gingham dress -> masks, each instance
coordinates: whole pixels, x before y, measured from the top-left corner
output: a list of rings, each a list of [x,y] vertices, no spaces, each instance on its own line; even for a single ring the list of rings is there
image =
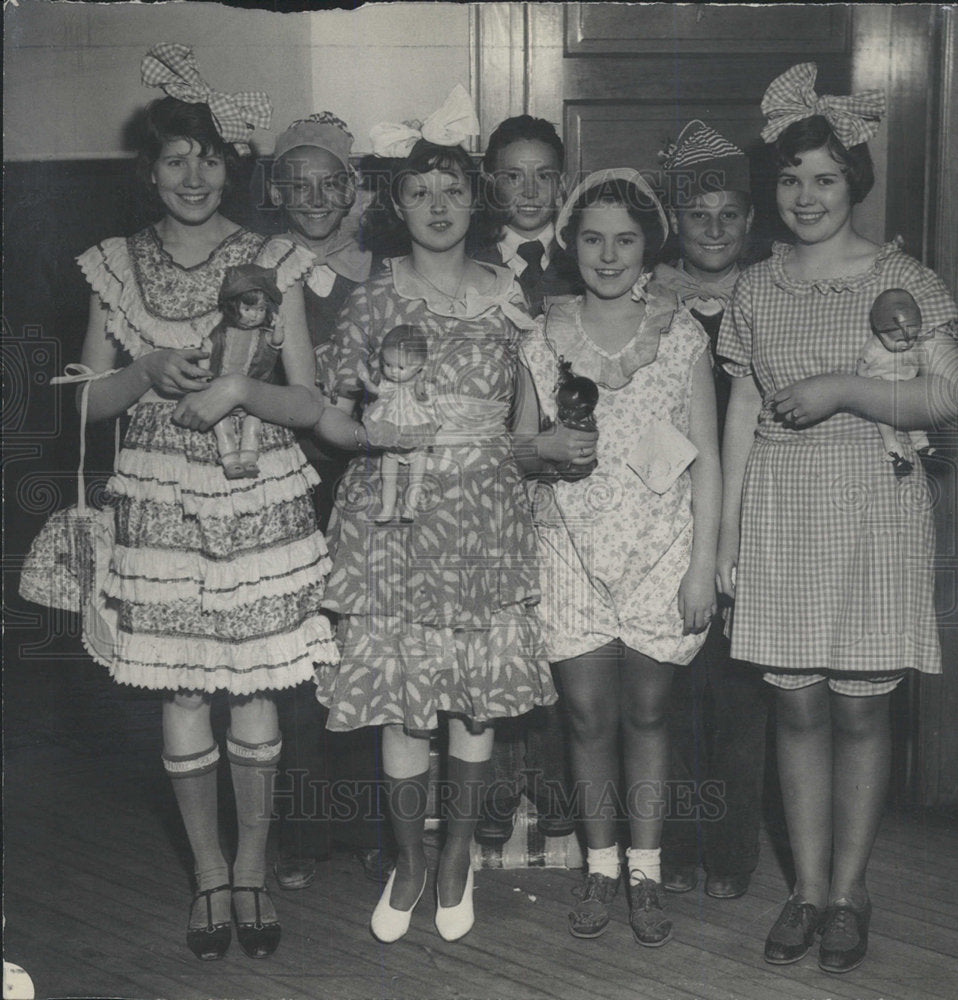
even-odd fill
[[[913,473],[899,480],[886,460],[876,423],[842,411],[815,426],[795,431],[773,420],[770,408],[763,406],[745,471],[731,656],[776,669],[887,674],[907,669],[940,673],[940,654],[933,602],[934,533],[928,484],[917,458]],[[856,360],[870,332],[868,314],[875,297],[887,288],[905,287],[920,304],[926,331],[937,330],[936,339],[952,335],[944,326],[956,318],[956,306],[937,276],[889,242],[866,271],[852,277],[798,282],[785,273],[790,246],[776,243],[771,258],[748,269],[738,281],[720,331],[716,350],[732,377],[753,374],[763,399],[800,379],[824,373],[855,374]]]

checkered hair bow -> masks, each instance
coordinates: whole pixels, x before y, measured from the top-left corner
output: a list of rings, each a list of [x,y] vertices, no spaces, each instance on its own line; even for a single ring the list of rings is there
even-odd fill
[[[761,111],[769,120],[760,134],[766,143],[772,143],[790,124],[818,115],[825,118],[837,138],[846,149],[867,141],[875,136],[886,110],[885,94],[878,90],[871,90],[855,95],[844,96],[816,95],[814,88],[817,72],[816,63],[802,63],[794,66],[771,82],[762,100]]]
[[[241,156],[251,151],[247,141],[255,127],[269,128],[272,111],[271,100],[266,92],[256,91],[227,94],[213,90],[200,76],[191,47],[177,43],[164,42],[153,46],[144,57],[141,66],[141,77],[144,85],[161,87],[167,95],[187,103],[204,103],[208,105],[218,132],[224,141],[232,143]]]
[[[479,134],[479,123],[474,110],[472,98],[462,85],[457,84],[441,106],[423,122],[381,123],[373,127],[369,133],[373,154],[385,157],[406,157],[420,138],[441,146],[461,145],[468,137]]]

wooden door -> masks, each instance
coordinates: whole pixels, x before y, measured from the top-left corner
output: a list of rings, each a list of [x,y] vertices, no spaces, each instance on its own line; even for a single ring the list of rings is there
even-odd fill
[[[747,6],[584,3],[490,3],[473,5],[473,83],[479,102],[483,148],[491,130],[506,116],[527,113],[555,122],[567,146],[567,173],[571,182],[602,166],[633,166],[657,179],[659,153],[689,119],[701,117],[748,151],[760,146],[760,100],[769,82],[798,61],[818,63],[818,93],[844,93],[879,86],[888,96],[888,125],[871,145],[878,181],[872,196],[856,209],[856,225],[877,242],[901,234],[907,251],[941,273],[955,294],[957,206],[949,180],[954,174],[956,31],[954,13],[933,4],[785,5]],[[949,430],[936,438],[940,453],[928,467],[936,491],[938,606],[946,674],[904,686],[896,696],[897,766],[895,792],[934,806],[958,801],[958,730],[953,721],[958,695],[958,543],[954,519],[958,501],[958,434]],[[758,226],[766,238],[778,233],[769,184],[757,192]]]

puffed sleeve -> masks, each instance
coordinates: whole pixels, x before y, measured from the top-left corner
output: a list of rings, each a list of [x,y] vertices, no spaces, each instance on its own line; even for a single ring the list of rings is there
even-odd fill
[[[726,372],[733,377],[740,378],[752,374],[752,321],[751,278],[747,269],[739,278],[734,287],[729,305],[725,310],[717,340],[716,349],[717,358]]]
[[[931,334],[933,338],[939,336],[956,337],[955,323],[958,318],[958,308],[947,288],[937,274],[911,258],[907,258],[910,265],[908,274],[902,282],[902,286],[914,297],[922,313],[922,326],[924,334]]]

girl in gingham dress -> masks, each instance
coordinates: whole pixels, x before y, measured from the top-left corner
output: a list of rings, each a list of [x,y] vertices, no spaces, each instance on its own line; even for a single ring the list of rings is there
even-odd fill
[[[870,912],[865,872],[884,802],[890,759],[889,698],[907,669],[937,674],[941,668],[933,601],[934,532],[927,484],[919,463],[907,478],[898,478],[885,458],[876,420],[902,428],[927,428],[954,416],[958,370],[955,305],[938,278],[892,243],[877,247],[852,228],[852,206],[868,194],[874,179],[866,141],[874,135],[885,106],[882,94],[874,92],[852,98],[815,97],[815,65],[802,63],[772,83],[761,106],[770,119],[762,137],[771,142],[778,169],[776,205],[795,242],[775,245],[771,258],[747,270],[737,283],[716,348],[734,380],[723,446],[725,493],[718,563],[720,587],[735,599],[731,656],[761,665],[777,690],[778,758],[786,817],[796,870],[795,888],[766,940],[765,959],[774,964],[794,963],[806,954],[817,929],[823,933],[819,961],[825,971],[846,972],[864,960]],[[919,377],[904,384],[855,376],[856,358],[870,333],[868,314],[877,294],[893,286],[907,289],[919,303],[928,333]]]

